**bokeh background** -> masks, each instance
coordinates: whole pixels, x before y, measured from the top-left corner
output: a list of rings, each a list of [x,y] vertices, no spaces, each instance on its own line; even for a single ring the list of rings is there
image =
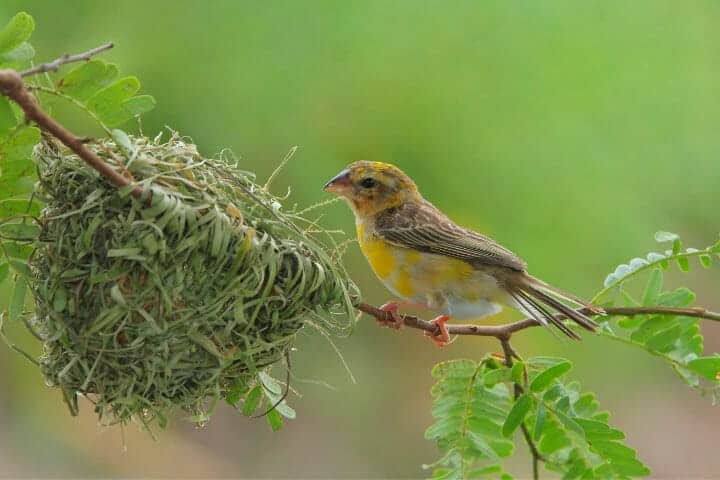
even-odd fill
[[[292,201],[307,205],[328,198],[319,187],[346,164],[362,158],[394,162],[411,174],[429,199],[462,223],[488,233],[524,257],[536,275],[583,296],[592,296],[614,265],[657,248],[651,235],[661,229],[679,232],[689,245],[705,246],[716,240],[720,226],[717,206],[720,183],[720,3],[713,1],[424,1],[97,1],[4,0],[0,6],[1,24],[19,9],[29,11],[38,23],[33,42],[42,60],[114,40],[116,48],[103,56],[143,80],[143,92],[155,95],[159,106],[142,120],[145,132],[155,133],[167,125],[193,138],[206,155],[227,147],[243,158],[244,165],[264,179],[294,144],[301,148],[276,182],[278,192],[292,186]],[[430,369],[437,360],[480,356],[499,347],[491,340],[463,338],[447,349],[437,349],[416,331],[385,331],[364,317],[351,337],[337,342],[358,383],[353,383],[330,345],[316,335],[303,335],[294,358],[299,418],[274,435],[262,420],[249,420],[227,407],[201,430],[178,419],[155,443],[136,427],[100,429],[87,403],[79,418],[70,418],[58,392],[47,388],[31,364],[0,344],[0,477],[422,477],[421,465],[437,458],[435,446],[422,438],[430,419]],[[515,347],[525,355],[558,354],[575,360],[573,375],[594,391],[658,478],[720,477],[720,457],[717,453],[720,412],[682,384],[665,365],[641,351],[589,337],[580,344],[561,343],[540,329],[519,334]],[[720,309],[718,269],[670,276],[671,285],[687,285],[696,290],[701,304]],[[353,245],[344,260],[369,301],[379,303],[389,298]],[[325,209],[324,226],[353,232],[351,213],[343,204],[333,204]],[[720,351],[720,328],[705,324],[707,351]],[[38,345],[13,324],[8,333],[26,349],[38,352]],[[521,477],[530,474],[523,447],[511,471]],[[90,128],[75,117],[69,123],[82,135]],[[515,318],[511,312],[494,319],[499,323]],[[0,298],[5,298],[10,284],[0,285]]]

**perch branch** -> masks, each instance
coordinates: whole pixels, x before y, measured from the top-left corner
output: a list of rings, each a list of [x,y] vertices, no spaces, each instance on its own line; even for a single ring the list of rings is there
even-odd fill
[[[494,337],[501,341],[510,339],[514,332],[541,325],[531,317],[516,322],[498,326],[490,325],[460,324],[451,324],[445,325],[450,335],[470,335]],[[720,313],[713,312],[701,307],[690,307],[686,308],[655,306],[645,307],[605,307],[606,314],[610,316],[630,316],[652,314],[679,315],[706,319],[714,321],[720,321]],[[411,315],[400,315],[404,325],[409,327],[426,331],[435,334],[439,333],[438,327],[430,322]],[[388,322],[392,320],[391,314],[364,302],[360,302],[356,308],[380,321]],[[586,315],[598,315],[587,309],[579,310]],[[559,313],[554,316],[561,320],[567,317]]]
[[[90,166],[96,170],[113,184],[119,187],[125,187],[132,184],[131,180],[120,174],[93,152],[87,148],[82,137],[77,136],[58,123],[40,108],[35,99],[25,86],[21,74],[14,70],[6,69],[0,71],[0,92],[12,100],[22,108],[27,119],[33,121],[43,130],[54,136],[76,154]],[[139,198],[142,194],[142,189],[137,185],[130,193]]]
[[[108,42],[95,48],[79,54],[66,54],[50,62],[44,63],[19,73],[20,77],[25,77],[46,72],[57,71],[61,65],[76,62],[87,61],[97,54],[110,49],[114,46],[112,42]]]

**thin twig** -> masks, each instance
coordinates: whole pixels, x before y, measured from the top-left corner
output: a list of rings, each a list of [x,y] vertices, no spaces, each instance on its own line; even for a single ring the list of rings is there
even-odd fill
[[[527,318],[519,321],[499,326],[467,324],[446,324],[447,332],[452,335],[470,335],[494,337],[500,340],[509,339],[515,332],[540,325],[537,321],[531,318]],[[684,308],[656,306],[646,307],[605,307],[605,313],[610,316],[630,316],[651,314],[680,315],[690,317],[702,318],[714,321],[720,321],[720,313],[713,312],[701,307],[690,307]],[[435,324],[411,315],[400,315],[404,326],[426,331],[435,334],[439,333],[439,329]],[[382,322],[390,322],[392,318],[391,314],[364,302],[360,302],[356,308]],[[598,315],[587,309],[579,310],[586,315]],[[559,313],[554,316],[561,320],[567,317]]]
[[[103,121],[99,118],[97,114],[80,101],[66,94],[57,89],[34,84],[25,84],[25,87],[31,92],[39,91],[47,94],[56,96],[70,103],[77,108],[83,111],[83,113],[89,116],[98,123],[98,124],[105,132],[109,136],[111,135],[111,131]],[[87,143],[89,137],[85,136],[83,137],[79,137],[83,143]]]
[[[132,185],[132,181],[115,170],[85,145],[82,138],[77,136],[62,126],[42,110],[35,99],[25,86],[20,73],[14,70],[0,70],[0,92],[18,104],[24,112],[27,119],[33,121],[43,130],[51,134],[69,148],[90,166],[95,169],[113,184],[119,187],[124,187]],[[142,187],[136,186],[129,192],[139,198],[142,194]]]
[[[535,444],[525,423],[521,423],[521,430],[528,446],[532,457],[532,462],[533,480],[539,480],[539,462],[544,460],[538,450]]]
[[[525,440],[529,448],[532,458],[533,480],[539,480],[539,462],[545,460],[543,456],[540,453],[527,427],[523,421],[520,426]],[[513,358],[519,358],[510,343],[509,337],[504,337],[500,339],[505,359],[504,363],[510,369],[513,365]],[[515,400],[524,393],[523,387],[518,383],[514,383],[514,396]]]
[[[613,307],[605,308],[607,315],[626,316],[630,316],[652,314],[676,315],[701,318],[716,321],[720,321],[720,313],[710,311],[703,307],[671,307],[653,306],[641,307]]]
[[[79,54],[66,54],[50,62],[44,63],[19,73],[20,77],[25,77],[46,72],[57,71],[61,65],[76,62],[87,61],[97,54],[110,49],[113,48],[114,44],[109,42],[100,46]]]

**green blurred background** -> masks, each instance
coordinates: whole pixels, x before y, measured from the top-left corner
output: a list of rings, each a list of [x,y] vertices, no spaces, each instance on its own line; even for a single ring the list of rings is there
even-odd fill
[[[275,184],[279,192],[292,185],[292,200],[305,205],[326,199],[321,184],[352,160],[371,159],[397,163],[415,179],[426,196],[460,222],[490,234],[526,259],[534,275],[589,298],[616,264],[659,247],[651,240],[656,229],[680,232],[688,245],[706,246],[716,240],[720,224],[717,205],[720,175],[720,4],[716,1],[378,1],[121,1],[4,0],[0,6],[0,24],[20,9],[30,12],[38,22],[33,41],[41,61],[113,40],[117,47],[103,56],[143,80],[143,92],[155,95],[159,106],[142,120],[145,131],[153,134],[167,125],[193,138],[207,155],[228,147],[241,156],[244,165],[264,179],[293,145],[301,147]],[[422,477],[421,466],[437,458],[435,446],[422,438],[430,421],[430,367],[440,359],[478,357],[499,347],[491,340],[463,338],[441,351],[415,331],[385,331],[364,317],[352,337],[337,342],[358,382],[353,385],[332,348],[318,335],[303,335],[294,358],[299,418],[274,435],[265,425],[225,408],[202,430],[179,420],[154,443],[134,425],[121,429],[100,429],[87,402],[79,418],[70,418],[58,392],[45,387],[35,368],[0,344],[0,476],[17,477],[145,476],[158,477]],[[519,334],[515,346],[523,355],[560,354],[576,361],[573,375],[596,393],[657,477],[720,476],[720,457],[716,453],[720,416],[708,400],[687,389],[664,364],[642,352],[590,337],[580,345],[560,342],[540,329]],[[718,269],[671,276],[670,283],[695,288],[701,304],[720,309]],[[345,261],[368,301],[379,303],[389,299],[353,244]],[[327,207],[324,226],[353,232],[351,214],[343,204]],[[705,325],[707,351],[720,351],[720,328]],[[8,333],[28,350],[39,347],[16,325]],[[530,474],[524,451],[509,470],[521,477]],[[90,132],[76,117],[68,122],[80,135]],[[494,320],[500,322],[515,318],[510,312]]]

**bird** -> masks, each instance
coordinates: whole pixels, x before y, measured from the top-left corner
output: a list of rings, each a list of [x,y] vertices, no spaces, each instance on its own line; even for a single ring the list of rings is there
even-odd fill
[[[595,331],[598,324],[585,314],[604,314],[603,309],[549,284],[529,274],[526,263],[518,256],[489,237],[457,224],[422,196],[415,182],[399,168],[389,163],[362,160],[352,163],[326,183],[322,189],[345,199],[354,213],[359,246],[377,277],[399,300],[390,300],[379,308],[391,316],[391,320],[380,322],[398,329],[402,324],[399,308],[426,308],[439,314],[431,321],[436,327],[433,333],[425,332],[439,346],[446,346],[451,340],[445,323],[452,319],[478,320],[500,312],[505,307],[510,307],[546,326],[552,325],[572,339],[579,340],[579,335],[554,314],[559,313],[589,331]],[[573,308],[564,302],[574,304],[580,308]]]

